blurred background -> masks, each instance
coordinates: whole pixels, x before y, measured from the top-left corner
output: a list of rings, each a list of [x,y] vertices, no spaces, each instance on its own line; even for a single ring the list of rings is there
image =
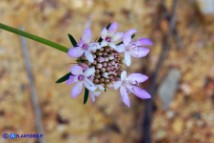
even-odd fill
[[[144,143],[214,143],[214,137],[214,23],[214,0],[158,0],[154,1],[148,0],[45,0],[0,0],[0,22],[17,28],[22,27],[29,32],[70,47],[71,44],[67,36],[68,33],[72,34],[78,41],[85,27],[91,26],[95,39],[100,33],[102,28],[110,22],[117,21],[119,25],[119,31],[126,31],[134,27],[138,32],[135,38],[146,37],[151,38],[154,44],[151,48],[151,52],[146,58],[134,60],[132,66],[127,69],[129,73],[134,72],[139,72],[149,75],[150,79],[141,86],[146,89],[152,94],[153,99],[145,101],[130,94],[131,108],[127,108],[122,102],[118,92],[110,91],[98,97],[95,103],[89,102],[83,106],[83,94],[76,99],[70,99],[70,91],[71,87],[64,84],[55,84],[55,80],[69,71],[70,63],[75,62],[64,53],[31,40],[24,41],[21,37],[0,29],[0,143],[37,143],[41,142],[54,143]],[[44,131],[44,140],[38,140],[29,138],[23,139],[3,139],[3,133],[13,133],[22,134],[36,133]],[[23,47],[28,48],[33,79],[28,77],[29,72],[26,68],[28,60],[23,52]],[[35,112],[35,107],[41,109],[41,117]],[[34,96],[38,96],[38,106],[36,102]]]

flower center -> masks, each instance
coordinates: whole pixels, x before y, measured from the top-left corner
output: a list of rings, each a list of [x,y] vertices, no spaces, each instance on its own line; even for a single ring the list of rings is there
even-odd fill
[[[78,78],[79,81],[85,80],[83,79],[85,78],[84,75],[79,75]]]
[[[87,50],[88,49],[88,45],[87,44],[83,44],[82,47],[83,50]]]
[[[108,36],[104,39],[108,42],[111,42],[111,37]]]
[[[118,52],[111,48],[112,47],[106,46],[93,52],[94,62],[88,65],[91,67],[94,67],[95,69],[95,75],[93,81],[96,84],[101,84],[106,86],[107,85],[116,81],[119,76],[120,78],[122,64],[121,59]]]

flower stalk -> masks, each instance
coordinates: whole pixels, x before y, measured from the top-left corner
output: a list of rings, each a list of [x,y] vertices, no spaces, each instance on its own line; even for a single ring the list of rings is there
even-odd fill
[[[4,29],[5,30],[22,36],[38,42],[49,46],[56,49],[61,51],[67,53],[69,49],[66,47],[62,45],[46,39],[35,35],[29,33],[15,28],[8,26],[4,24],[0,23],[0,29]]]

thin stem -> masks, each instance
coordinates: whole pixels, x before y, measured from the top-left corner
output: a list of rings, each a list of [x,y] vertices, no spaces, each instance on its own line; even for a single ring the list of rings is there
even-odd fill
[[[0,24],[0,29],[3,29],[10,32],[17,34],[30,39],[41,43],[47,45],[51,47],[67,53],[68,52],[68,48],[59,44],[43,38],[29,33],[23,31],[9,26],[5,25],[1,23]]]

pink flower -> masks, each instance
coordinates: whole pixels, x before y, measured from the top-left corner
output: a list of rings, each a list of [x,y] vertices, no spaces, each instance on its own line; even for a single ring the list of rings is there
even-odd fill
[[[143,89],[140,88],[134,85],[138,85],[138,84],[143,82],[147,80],[148,78],[147,76],[139,73],[134,73],[130,74],[127,78],[127,72],[125,71],[124,70],[121,74],[121,80],[118,81],[113,84],[113,87],[116,89],[120,88],[120,94],[122,98],[122,100],[129,108],[130,106],[130,101],[128,95],[129,92],[133,93],[135,95],[140,98],[145,99],[151,98],[151,96],[148,92]]]
[[[131,64],[131,56],[137,58],[145,57],[149,52],[150,51],[149,49],[144,47],[145,46],[152,45],[152,41],[151,43],[150,39],[146,38],[142,38],[136,41],[132,41],[132,37],[131,36],[136,33],[136,30],[132,29],[130,30],[124,34],[123,40],[123,44],[119,45],[116,50],[121,53],[122,52],[124,52],[124,63],[128,66],[132,65]]]
[[[112,23],[108,29],[106,28],[103,29],[101,33],[101,38],[104,40],[101,42],[101,46],[103,47],[108,45],[114,49],[116,49],[116,45],[115,44],[121,40],[123,36],[123,33],[121,32],[116,32],[118,27],[118,23],[117,22],[113,22],[115,23]]]
[[[71,74],[72,74],[66,82],[68,84],[76,83],[73,87],[71,93],[72,97],[74,98],[78,96],[82,91],[83,85],[90,91],[95,91],[96,89],[97,88],[89,78],[95,73],[95,69],[94,68],[90,68],[86,70],[83,73],[83,68],[81,66],[75,65],[71,67]]]
[[[100,47],[99,43],[93,42],[95,43],[91,42],[92,38],[92,33],[90,29],[86,29],[84,32],[84,33],[78,44],[78,46],[73,48],[70,48],[68,52],[68,55],[74,58],[76,58],[82,56],[84,54],[86,59],[90,62],[94,62],[94,59],[92,54],[91,51],[95,50],[100,48]]]

